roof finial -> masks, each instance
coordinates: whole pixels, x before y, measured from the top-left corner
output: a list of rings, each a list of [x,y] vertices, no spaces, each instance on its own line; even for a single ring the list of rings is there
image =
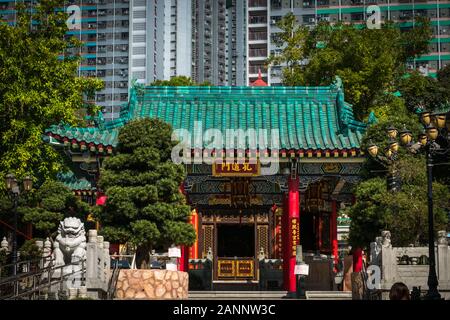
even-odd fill
[[[257,80],[253,81],[255,82],[250,83],[250,86],[268,86],[266,82],[262,79],[262,74],[260,66],[258,69],[258,76]]]

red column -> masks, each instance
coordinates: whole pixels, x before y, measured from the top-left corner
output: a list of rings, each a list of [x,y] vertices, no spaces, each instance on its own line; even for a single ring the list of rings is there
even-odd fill
[[[281,217],[281,239],[282,237],[281,246],[281,254],[283,261],[283,282],[284,290],[288,290],[289,286],[289,277],[288,270],[289,254],[288,256],[289,248],[289,232],[287,224],[289,207],[288,204],[288,196],[289,195],[285,194],[283,200],[283,213]]]
[[[181,256],[179,262],[179,271],[181,271],[188,272],[189,258],[189,248],[183,245],[182,247],[181,245]]]
[[[335,271],[338,264],[338,259],[339,261],[338,254],[338,250],[337,229],[337,204],[336,200],[332,200],[332,211],[330,219],[331,234],[332,250],[332,254],[335,258],[334,259]]]
[[[179,271],[181,271],[188,272],[189,264],[189,249],[187,246],[183,245],[180,246],[181,252],[181,256],[179,260]],[[180,187],[179,188],[180,193],[182,193],[185,197],[186,195],[184,188],[184,183],[181,183]]]
[[[289,292],[296,292],[296,277],[294,272],[296,261],[296,247],[299,243],[299,216],[300,210],[299,203],[300,199],[299,190],[299,178],[297,177],[293,179],[289,177],[288,185],[287,204],[287,210],[285,213],[285,225],[286,227],[283,231],[285,241],[283,258],[284,256],[284,273],[286,281],[285,284],[285,289]]]
[[[195,230],[196,234],[196,239],[194,243],[189,249],[189,257],[193,259],[198,259],[198,235],[199,231],[198,229],[199,225],[198,218],[198,214],[196,209],[193,209],[191,213],[190,222],[193,226]]]

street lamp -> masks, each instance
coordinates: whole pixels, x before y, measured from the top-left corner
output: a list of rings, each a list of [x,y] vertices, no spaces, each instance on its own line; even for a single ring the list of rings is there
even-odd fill
[[[8,191],[10,197],[13,203],[14,223],[13,241],[12,248],[13,275],[16,276],[17,274],[17,260],[18,256],[17,247],[17,237],[18,221],[17,212],[18,202],[20,194],[20,189],[17,180],[14,175],[10,173],[6,175],[5,180],[6,187]],[[23,191],[27,192],[31,191],[32,187],[32,177],[28,176],[23,178]]]
[[[435,250],[434,239],[434,216],[433,209],[432,186],[433,175],[432,171],[433,165],[433,159],[438,156],[447,154],[450,150],[450,143],[449,138],[450,126],[445,113],[441,113],[433,114],[429,111],[425,111],[420,114],[420,120],[424,128],[424,132],[419,134],[417,143],[412,143],[412,133],[405,128],[400,133],[400,143],[406,147],[408,151],[415,154],[420,151],[424,151],[426,155],[427,181],[428,222],[429,246],[429,272],[427,285],[428,284],[429,289],[425,299],[441,299],[438,289],[438,280],[436,272]],[[393,140],[396,138],[397,130],[391,126],[386,130],[390,139],[389,146],[385,153],[386,157],[379,156],[377,151],[378,147],[372,143],[367,148],[369,155],[380,162],[380,160],[392,160],[398,146]],[[440,140],[440,143],[435,142]]]
[[[367,148],[369,155],[378,162],[388,169],[389,173],[387,183],[389,191],[395,192],[400,190],[401,186],[400,179],[397,171],[396,162],[398,159],[398,154],[399,144],[396,139],[398,135],[398,130],[391,125],[386,129],[387,137],[389,138],[387,147],[386,147],[381,154],[379,147],[372,142],[371,142]],[[402,131],[400,133],[401,141],[405,140],[409,137],[408,132]]]

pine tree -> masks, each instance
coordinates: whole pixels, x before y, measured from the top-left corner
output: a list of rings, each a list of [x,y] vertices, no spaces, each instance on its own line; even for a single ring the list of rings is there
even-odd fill
[[[75,217],[79,218],[84,222],[89,212],[89,205],[78,198],[62,183],[54,180],[47,180],[36,192],[35,194],[31,195],[29,200],[18,209],[23,222],[32,224],[34,229],[34,236],[42,238],[55,236],[57,231],[59,222],[66,217]]]
[[[116,154],[105,160],[100,175],[99,186],[105,193],[107,197],[106,205],[100,208],[97,214],[102,226],[101,232],[107,240],[114,242],[129,242],[137,246],[137,265],[141,268],[148,267],[149,251],[153,248],[166,248],[170,245],[192,245],[195,239],[195,232],[192,226],[187,223],[191,208],[186,204],[185,199],[179,188],[185,178],[185,171],[183,166],[174,164],[171,160],[171,151],[176,142],[171,141],[172,129],[170,125],[160,120],[147,118],[132,121],[126,124],[119,132]]]

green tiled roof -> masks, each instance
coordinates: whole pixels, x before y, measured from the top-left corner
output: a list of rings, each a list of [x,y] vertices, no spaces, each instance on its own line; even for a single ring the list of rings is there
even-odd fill
[[[71,145],[80,143],[91,147],[113,148],[117,146],[118,130],[129,120],[146,117],[156,117],[168,122],[176,129],[186,129],[192,133],[192,148],[205,148],[210,141],[203,141],[203,145],[195,145],[194,140],[194,123],[200,121],[202,126],[203,133],[208,129],[219,129],[226,140],[226,129],[265,129],[270,133],[271,129],[279,129],[280,150],[300,152],[333,152],[352,151],[353,155],[360,147],[360,143],[367,125],[354,119],[352,107],[344,101],[343,89],[339,78],[332,85],[320,87],[156,87],[148,86],[144,87],[134,86],[131,90],[129,104],[122,109],[120,118],[107,122],[97,118],[97,126],[89,128],[77,128],[61,125],[52,126],[45,132],[60,141],[66,140]]]
[[[93,189],[91,182],[90,182],[84,178],[77,178],[75,174],[73,172],[69,171],[70,172],[59,172],[57,175],[57,180],[61,182],[68,188],[73,191],[91,191],[95,189],[94,187]]]

